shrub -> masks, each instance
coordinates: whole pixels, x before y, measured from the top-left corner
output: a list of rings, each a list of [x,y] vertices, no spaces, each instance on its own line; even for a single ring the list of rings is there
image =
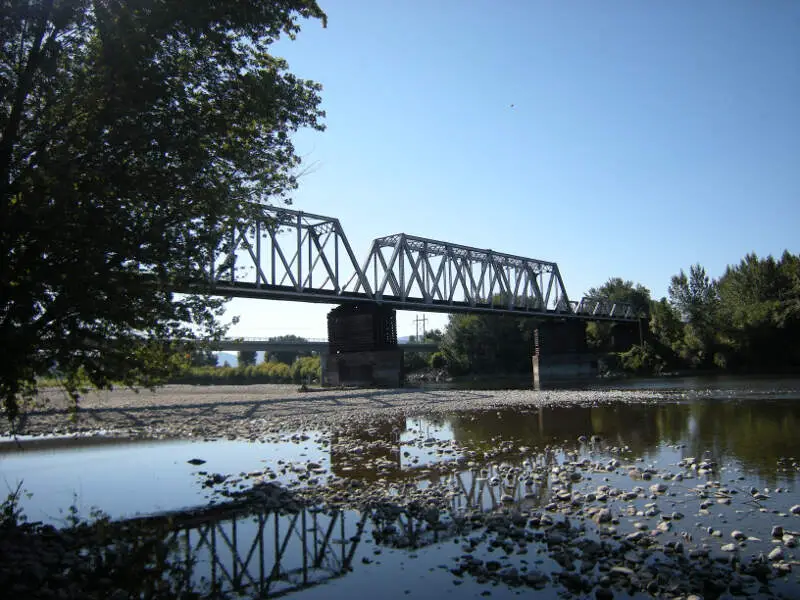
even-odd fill
[[[431,354],[428,361],[431,368],[437,369],[441,369],[445,367],[447,363],[446,359],[443,353],[438,351]]]
[[[294,383],[303,383],[309,381],[319,381],[321,377],[321,364],[319,356],[311,356],[309,357],[300,357],[295,360],[291,367],[291,378]]]

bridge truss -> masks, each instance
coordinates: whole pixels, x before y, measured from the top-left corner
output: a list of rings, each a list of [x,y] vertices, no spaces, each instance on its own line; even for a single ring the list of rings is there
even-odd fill
[[[631,305],[592,297],[571,302],[556,263],[408,235],[403,233],[374,239],[366,260],[359,264],[338,219],[277,207],[263,206],[257,216],[245,220],[233,229],[212,259],[206,274],[214,293],[234,297],[248,297],[342,304],[356,302],[378,303],[399,309],[439,312],[481,312],[598,320],[631,321],[638,317]]]

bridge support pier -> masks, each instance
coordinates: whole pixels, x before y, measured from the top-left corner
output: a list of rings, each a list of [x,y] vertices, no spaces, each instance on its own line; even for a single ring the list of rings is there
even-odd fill
[[[598,375],[598,364],[597,357],[589,351],[586,341],[586,323],[582,321],[552,321],[540,324],[535,331],[534,340],[534,350],[532,358],[533,382],[534,389],[588,379]]]
[[[332,386],[346,385],[386,387],[401,387],[403,380],[403,353],[397,344],[396,313],[394,309],[373,304],[350,304],[340,306],[330,311],[328,318],[328,329],[329,351],[323,365],[323,382]]]

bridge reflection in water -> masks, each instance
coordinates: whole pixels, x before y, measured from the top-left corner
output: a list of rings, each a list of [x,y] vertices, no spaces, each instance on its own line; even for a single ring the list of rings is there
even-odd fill
[[[166,515],[171,530],[166,539],[172,549],[168,559],[173,573],[180,574],[179,581],[172,580],[173,589],[181,592],[196,593],[212,597],[226,597],[231,594],[245,594],[249,597],[275,597],[338,577],[348,572],[369,514],[347,514],[340,510],[323,510],[311,507],[289,513],[256,507],[235,507],[227,509],[214,508],[189,515]]]
[[[541,482],[532,488],[519,479],[513,486],[490,484],[497,469],[492,467],[487,471],[457,471],[426,475],[426,484],[449,492],[447,506],[441,510],[421,501],[402,507],[392,503],[378,504],[362,511],[305,507],[290,511],[278,510],[257,504],[237,502],[184,512],[132,519],[117,523],[127,536],[137,536],[142,546],[157,539],[167,550],[156,567],[164,574],[174,592],[213,598],[237,596],[270,598],[311,587],[342,576],[351,571],[361,539],[369,533],[376,544],[399,548],[419,548],[461,535],[470,524],[463,517],[468,510],[486,511],[513,504],[519,508],[539,506],[546,495],[547,481]]]

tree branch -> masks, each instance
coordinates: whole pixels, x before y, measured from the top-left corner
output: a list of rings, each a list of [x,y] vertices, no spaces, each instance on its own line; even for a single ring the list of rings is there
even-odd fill
[[[42,56],[41,52],[47,27],[48,20],[52,11],[54,0],[46,0],[42,8],[41,21],[36,33],[24,72],[20,78],[17,88],[13,106],[8,121],[0,139],[0,185],[7,189],[9,181],[14,144],[17,142],[24,106],[32,87],[35,72],[39,69]],[[5,208],[7,198],[3,198],[1,206]],[[7,190],[3,190],[3,196],[6,196]]]

